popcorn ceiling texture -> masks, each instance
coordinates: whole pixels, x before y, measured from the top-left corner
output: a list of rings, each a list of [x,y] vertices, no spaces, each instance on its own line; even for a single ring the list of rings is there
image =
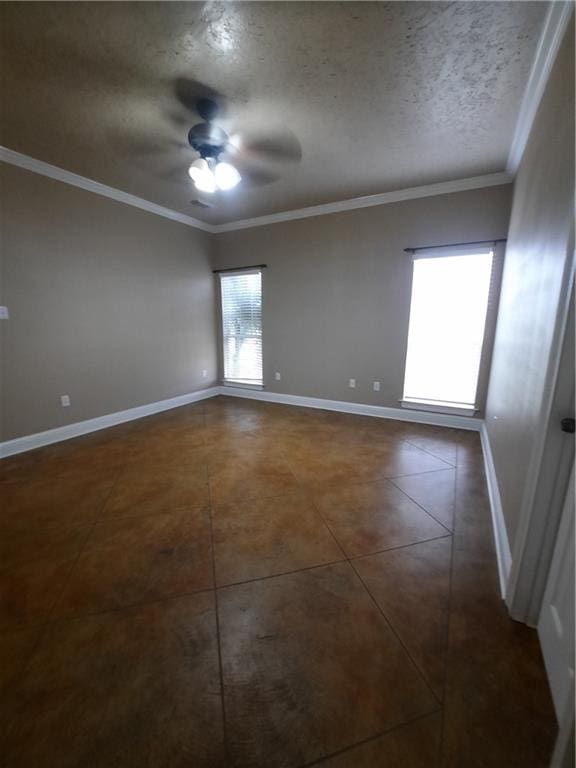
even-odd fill
[[[2,145],[183,212],[217,223],[385,191],[504,170],[518,112],[547,7],[540,2],[184,3],[4,3],[0,5],[2,59],[1,94],[6,105],[1,138]],[[290,127],[302,146],[302,160],[271,185],[241,188],[218,198],[210,211],[191,207],[190,200],[195,196],[185,170],[194,156],[186,142],[187,130],[197,119],[180,105],[174,94],[175,79],[185,77],[204,84],[226,97],[229,107],[221,125],[230,132],[249,127]]]

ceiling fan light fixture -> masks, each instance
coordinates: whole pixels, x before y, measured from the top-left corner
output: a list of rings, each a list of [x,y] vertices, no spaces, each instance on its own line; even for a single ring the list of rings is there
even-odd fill
[[[200,191],[208,193],[212,193],[216,191],[216,182],[212,171],[207,161],[203,158],[199,158],[192,163],[193,164],[189,167],[188,174],[193,181],[196,188]]]
[[[217,185],[211,172],[207,172],[207,173],[194,181],[194,184],[197,190],[207,193],[213,193],[217,190]]]
[[[235,167],[229,163],[223,162],[218,162],[214,171],[214,176],[216,184],[220,190],[229,190],[235,187],[241,180],[241,175]]]

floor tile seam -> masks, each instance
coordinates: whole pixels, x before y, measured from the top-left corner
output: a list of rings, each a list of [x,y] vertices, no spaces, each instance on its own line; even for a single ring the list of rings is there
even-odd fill
[[[373,735],[359,741],[346,746],[334,752],[329,753],[312,761],[299,766],[298,768],[314,768],[321,765],[327,761],[370,743],[390,734],[398,730],[440,713],[443,707],[441,706],[434,709],[410,718],[408,720],[396,722],[389,727]]]
[[[441,720],[439,756],[441,762],[444,755],[444,745],[445,723],[446,714],[445,707],[447,696],[447,681],[450,662],[450,642],[452,617],[453,595],[454,562],[455,546],[455,539],[458,515],[458,471],[454,472],[454,530],[451,544],[450,563],[448,601],[448,617],[446,629],[444,670],[442,692],[442,698],[444,705],[442,709]],[[457,461],[459,448],[457,447]]]
[[[64,624],[105,615],[119,613],[133,609],[164,603],[200,594],[213,593],[214,587],[206,587],[200,589],[184,591],[179,591],[162,597],[150,599],[146,598],[114,607],[110,607],[100,610],[83,613],[78,613],[61,616],[53,617],[41,622],[16,627],[12,630],[0,631],[0,635],[21,629],[41,627],[43,628],[57,626]]]
[[[117,470],[116,475],[106,496],[106,498],[99,512],[96,516],[95,521],[102,517],[110,500],[124,473],[127,465],[123,463],[121,467]]]
[[[390,552],[407,549],[429,543],[434,541],[438,541],[446,539],[452,539],[453,535],[450,531],[444,534],[421,540],[382,549],[360,555],[352,555],[347,558],[350,562],[354,561],[354,562]]]
[[[371,601],[385,620],[393,634],[404,651],[417,672],[439,707],[443,706],[442,702],[438,697],[433,689],[431,684],[418,663],[416,662],[397,629],[383,608],[376,599],[367,585],[365,581],[355,566],[353,561],[347,560],[369,596]]]
[[[163,508],[159,510],[145,512],[133,514],[101,516],[93,521],[96,526],[101,524],[119,521],[138,520],[156,517],[160,515],[171,515],[181,513],[193,513],[201,511],[207,511],[210,507],[209,501],[204,504],[199,504],[196,508],[193,506],[181,506],[170,508]]]
[[[404,441],[411,446],[420,450],[438,460],[443,462],[447,465],[447,469],[455,468],[457,465],[438,455],[432,451],[417,444],[413,442],[409,438]],[[458,446],[455,446],[457,450]]]
[[[230,750],[228,736],[225,695],[224,670],[223,664],[220,625],[219,603],[216,576],[216,556],[214,542],[214,532],[212,498],[209,478],[208,480],[208,511],[210,531],[210,543],[212,562],[212,575],[214,602],[214,610],[217,652],[219,676],[221,709],[222,725],[223,747],[226,762],[230,764]],[[203,404],[203,420],[204,428],[206,428],[206,419],[205,404]]]
[[[384,482],[390,483],[394,488],[405,496],[446,531],[446,535],[452,535],[453,531],[451,530],[402,489],[397,486],[393,479],[401,479],[403,476],[392,478],[380,478],[376,480],[361,480],[363,481],[351,480],[350,485],[371,485]],[[309,496],[311,500],[318,512],[319,510],[313,499],[313,492],[308,489],[305,484],[299,483],[299,487],[301,487],[304,493]],[[447,470],[433,470],[430,472],[443,471]],[[321,516],[325,523],[326,521],[321,514]],[[429,474],[429,472],[418,474]],[[440,536],[432,538],[442,538]],[[416,475],[410,475],[411,478]]]
[[[99,518],[109,501],[113,492],[121,470],[118,470],[115,481],[111,485],[102,504],[100,512],[95,517],[90,526],[83,543],[74,559],[66,577],[63,582],[62,586],[49,611],[47,617],[47,623],[49,623],[52,616],[63,596],[73,576],[75,570],[82,555],[86,550],[89,542],[96,527]]]
[[[183,505],[169,509],[164,508],[158,511],[124,515],[106,515],[106,509],[110,501],[110,499],[124,471],[120,470],[119,475],[113,485],[107,497],[103,507],[95,519],[96,523],[106,520],[117,520],[135,518],[145,517],[156,514],[187,509],[192,509],[192,505]],[[200,484],[205,485],[208,493],[208,500],[204,506],[210,506],[209,495],[209,480],[206,472],[204,482]]]
[[[390,480],[399,479],[410,477],[433,474],[439,472],[444,472],[448,470],[455,470],[459,468],[456,466],[452,466],[448,465],[447,467],[439,469],[432,469],[419,472],[414,472],[402,474],[396,474],[389,476],[385,478]]]
[[[318,507],[313,497],[312,502],[321,518],[332,535],[336,543],[342,552],[346,560],[351,567],[375,606],[384,618],[393,633],[404,650],[420,676],[431,693],[435,701],[441,706],[441,703],[418,665],[414,660],[389,619],[379,605],[361,577],[344,548],[340,543],[328,522]]]
[[[219,590],[272,579],[331,566],[365,559],[386,553],[418,546],[429,542],[452,538],[452,534],[446,533],[447,534],[419,541],[378,550],[360,555],[347,556],[344,552],[342,558],[280,572],[223,584],[216,583],[216,589]]]
[[[420,503],[416,500],[406,491],[398,486],[394,480],[390,478],[389,482],[391,482],[395,488],[408,498],[409,500],[417,506],[431,518],[439,525],[446,530],[448,534],[452,535],[453,531],[446,525],[440,521],[437,517],[428,510]],[[394,479],[400,479],[399,477]]]
[[[349,559],[347,554],[325,517],[322,513],[313,495],[310,491],[306,491],[305,488],[300,481],[296,478],[298,486],[302,488],[305,494],[309,500],[317,515],[324,525],[332,537],[336,545],[341,552],[345,560]],[[284,458],[292,473],[295,474],[292,468],[292,466],[288,458],[285,455]]]
[[[259,582],[310,571],[326,567],[347,563],[348,561],[345,556],[340,559],[332,560],[312,565],[257,577],[247,579],[239,581],[222,584],[216,584],[217,591]]]

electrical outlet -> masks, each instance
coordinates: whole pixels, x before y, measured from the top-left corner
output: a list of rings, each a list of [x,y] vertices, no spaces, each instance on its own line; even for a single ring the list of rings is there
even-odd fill
[[[281,373],[276,371],[274,377],[276,381],[280,381],[281,379]]]
[[[202,371],[202,378],[207,378],[207,371],[208,370],[204,369]]]
[[[61,405],[64,407],[69,407],[71,404],[70,397],[67,395],[62,395],[60,399],[61,401]]]
[[[356,379],[354,378],[350,378],[349,381],[349,388],[355,388],[356,386]]]
[[[381,388],[381,384],[380,381],[374,381],[373,384],[373,389],[375,392],[379,392]]]
[[[0,320],[8,320],[9,318],[9,314],[8,307],[4,306],[0,306]]]

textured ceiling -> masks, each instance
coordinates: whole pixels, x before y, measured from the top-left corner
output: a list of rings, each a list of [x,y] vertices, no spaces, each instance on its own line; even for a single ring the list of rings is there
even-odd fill
[[[547,7],[540,2],[353,2],[187,3],[123,2],[9,3],[0,3],[2,124],[0,141],[4,146],[204,220],[217,223],[408,187],[504,170],[522,96]],[[212,210],[200,210],[189,203],[197,196],[185,170],[195,155],[186,142],[187,129],[198,120],[176,97],[182,78],[215,90],[228,100],[222,126],[239,137],[257,126],[273,135],[290,130],[301,146],[301,162],[287,163],[279,180],[262,185],[242,183],[234,191],[214,195]]]

